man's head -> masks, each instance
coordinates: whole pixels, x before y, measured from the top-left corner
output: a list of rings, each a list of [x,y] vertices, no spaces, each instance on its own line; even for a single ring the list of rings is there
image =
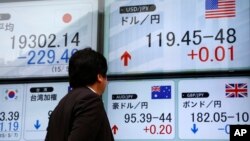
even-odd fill
[[[90,48],[86,48],[81,50],[80,50],[73,54],[69,61],[69,79],[70,85],[72,88],[76,88],[85,86],[89,86],[93,85],[97,83],[97,91],[103,92],[105,88],[106,84],[106,82],[101,82],[106,80],[107,66],[107,62],[104,56],[101,54],[95,51]]]

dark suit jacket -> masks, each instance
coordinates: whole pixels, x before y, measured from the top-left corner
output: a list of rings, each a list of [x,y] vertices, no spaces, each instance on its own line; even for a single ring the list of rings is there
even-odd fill
[[[78,88],[71,91],[70,93],[63,97],[52,113],[50,117],[49,124],[47,129],[47,133],[45,141],[114,141],[113,135],[110,126],[104,107],[101,97],[96,94],[86,87]]]

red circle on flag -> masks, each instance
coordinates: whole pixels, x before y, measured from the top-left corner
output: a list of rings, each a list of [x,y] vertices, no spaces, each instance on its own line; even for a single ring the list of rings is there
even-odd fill
[[[63,15],[63,22],[65,23],[69,23],[72,19],[72,18],[71,14],[67,13]]]

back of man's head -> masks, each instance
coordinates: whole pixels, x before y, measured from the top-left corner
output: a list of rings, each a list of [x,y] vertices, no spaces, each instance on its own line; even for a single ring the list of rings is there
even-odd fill
[[[101,54],[95,51],[90,48],[86,48],[81,50],[80,50],[73,54],[69,61],[69,78],[70,86],[73,88],[81,87],[94,84],[97,80],[97,75],[100,74],[106,77],[107,69],[107,62],[104,56]]]

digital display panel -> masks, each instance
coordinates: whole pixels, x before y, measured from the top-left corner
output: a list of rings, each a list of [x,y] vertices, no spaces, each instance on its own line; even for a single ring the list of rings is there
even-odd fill
[[[155,0],[142,0],[138,1],[134,0],[109,0],[106,5],[108,10],[106,12],[110,16],[106,16],[106,33],[109,36],[105,38],[106,44],[106,55],[108,59],[109,69],[109,74],[125,74],[175,72],[227,71],[240,70],[250,70],[250,50],[249,46],[250,42],[250,2],[245,0]]]
[[[174,81],[168,80],[159,80],[157,81],[137,81],[109,82],[108,89],[108,94],[107,111],[112,129],[116,140],[122,139],[126,140],[133,139],[148,139],[152,140],[155,139],[174,139],[175,135],[176,128],[175,124],[177,119],[175,113],[175,90]]]
[[[2,141],[15,140],[20,140],[22,135],[23,123],[24,122],[22,122],[24,118],[23,113],[24,108],[23,103],[25,97],[24,94],[24,85],[20,84],[18,85],[1,85],[0,88],[1,95],[0,96],[0,108],[1,106],[0,115],[0,140]]]
[[[76,0],[72,1],[64,0],[50,1],[44,0],[46,1],[29,1],[17,2],[1,3],[0,8],[0,40],[1,38],[0,47],[0,78],[38,77],[61,76],[67,76],[68,72],[68,61],[72,54],[78,50],[86,47],[90,47],[97,51],[97,33],[98,11],[98,1],[92,0]]]
[[[8,84],[0,85],[0,108],[1,106],[0,113],[0,141],[33,141],[35,140],[40,141],[44,141],[47,131],[46,131],[48,124],[48,120],[51,114],[55,107],[62,98],[62,97],[68,93],[69,89],[69,83],[59,82],[61,83],[43,83],[21,84]]]
[[[201,78],[171,79],[136,80],[117,80],[109,82],[104,98],[104,102],[106,103],[108,116],[110,121],[111,128],[116,141],[125,141],[130,140],[134,141],[141,140],[149,141],[156,140],[171,140],[176,141],[191,140],[208,141],[229,140],[230,132],[230,125],[250,125],[250,100],[249,93],[250,77],[215,77],[213,78]]]
[[[250,2],[245,0],[224,0],[229,2],[229,13],[219,14],[215,9],[221,9],[221,0],[217,0],[213,3],[209,0],[139,0],[105,0],[105,21],[104,52],[108,62],[108,74],[134,74],[172,72],[188,72],[232,70],[250,70],[250,63],[249,59],[250,51],[249,45],[250,31]],[[250,102],[249,93],[250,77],[230,77],[196,78],[191,77],[187,78],[160,79],[122,80],[110,80],[103,97],[113,134],[116,141],[161,141],[165,140],[182,141],[191,141],[195,140],[208,141],[229,140],[229,125],[236,124],[250,124]],[[9,78],[61,76],[66,76],[68,59],[78,49],[90,46],[95,50],[97,49],[97,20],[98,2],[91,0],[51,0],[40,1],[6,2],[0,4],[0,78]],[[44,141],[49,117],[54,108],[63,96],[69,92],[68,82],[50,83],[0,84],[0,141]]]

